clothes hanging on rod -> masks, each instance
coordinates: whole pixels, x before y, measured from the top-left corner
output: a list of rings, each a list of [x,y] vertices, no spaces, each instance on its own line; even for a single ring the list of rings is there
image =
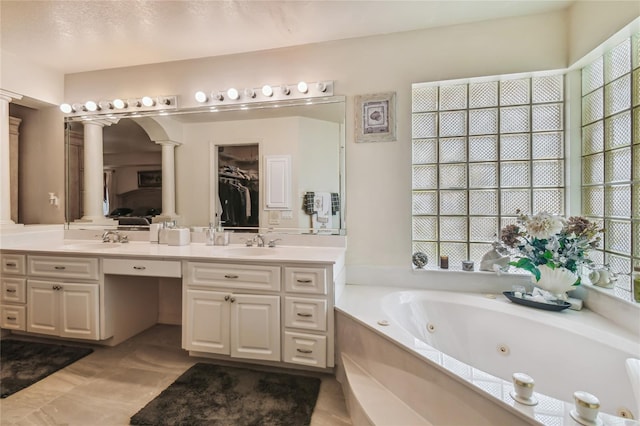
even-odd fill
[[[221,220],[224,226],[229,227],[253,227],[258,226],[258,203],[257,182],[251,178],[250,172],[238,168],[234,166],[225,166],[220,168],[219,175],[218,193],[222,210]]]

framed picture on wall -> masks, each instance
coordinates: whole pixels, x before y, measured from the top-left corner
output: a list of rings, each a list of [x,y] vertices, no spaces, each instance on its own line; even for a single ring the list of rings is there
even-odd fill
[[[395,92],[382,93],[366,95],[360,95],[355,97],[355,105],[356,109],[355,113],[356,121],[355,125],[356,133],[355,138],[356,142],[387,142],[396,140],[395,100],[396,94]]]
[[[161,170],[155,170],[151,171],[138,171],[138,188],[147,188],[162,187],[162,174]]]

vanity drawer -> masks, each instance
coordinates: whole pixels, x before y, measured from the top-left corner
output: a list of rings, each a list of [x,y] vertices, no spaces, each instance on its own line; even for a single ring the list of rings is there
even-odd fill
[[[0,328],[12,330],[17,330],[26,331],[26,306],[6,305],[0,305]]]
[[[25,255],[15,254],[4,254],[0,256],[1,262],[1,271],[2,275],[7,274],[24,275],[26,271],[26,264]]]
[[[0,301],[4,303],[26,303],[26,279],[22,278],[16,278],[2,277],[1,284],[1,294]]]
[[[98,258],[92,258],[56,257],[44,256],[28,256],[28,275],[36,277],[43,277],[69,279],[99,280],[99,273]]]
[[[327,327],[327,301],[322,299],[316,299],[292,297],[285,297],[285,327],[299,328],[317,331],[326,331]]]
[[[104,274],[139,276],[170,277],[181,277],[181,265],[180,261],[156,260],[143,259],[139,260],[133,259],[117,259],[105,258],[103,261],[103,268]]]
[[[280,266],[265,266],[205,263],[187,262],[186,281],[187,285],[210,287],[219,287],[235,289],[244,289],[274,291],[279,291],[281,287]]]
[[[312,294],[327,294],[327,273],[325,268],[286,267],[284,268],[285,280],[285,290],[288,292],[292,292]]]
[[[326,354],[327,340],[326,336],[290,332],[286,331],[284,338],[284,361],[286,362],[323,368],[326,368]]]

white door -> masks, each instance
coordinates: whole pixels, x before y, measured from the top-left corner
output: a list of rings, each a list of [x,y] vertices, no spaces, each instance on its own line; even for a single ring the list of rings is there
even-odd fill
[[[187,290],[186,303],[187,314],[186,335],[186,345],[185,349],[189,350],[230,355],[230,337],[229,332],[230,306],[228,293],[198,290]]]
[[[37,333],[53,335],[58,335],[59,331],[59,299],[58,288],[62,284],[57,282],[28,280],[27,285],[27,331]]]
[[[98,313],[99,311],[98,284],[79,284],[63,283],[60,290],[58,291],[60,299],[60,336],[65,337],[98,340]]]
[[[231,353],[232,357],[266,360],[280,361],[280,296],[233,294],[231,298]]]

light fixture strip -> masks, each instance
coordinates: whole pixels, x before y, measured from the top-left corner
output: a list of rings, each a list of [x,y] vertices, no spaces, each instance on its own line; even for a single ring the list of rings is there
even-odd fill
[[[177,96],[160,96],[154,97],[144,96],[144,97],[124,99],[125,98],[116,98],[112,100],[88,101],[84,103],[64,104],[60,105],[61,110],[67,117],[88,116],[105,116],[116,113],[123,113],[164,111],[168,111],[177,109]]]
[[[210,92],[204,90],[195,93],[200,93],[195,99],[201,105],[211,105],[246,104],[251,103],[273,101],[279,101],[297,99],[308,99],[322,97],[333,96],[333,91],[334,85],[333,81],[321,81],[317,82],[304,82],[288,85],[266,85],[255,88],[230,88],[223,90],[215,90]],[[237,95],[236,99],[233,98]]]

